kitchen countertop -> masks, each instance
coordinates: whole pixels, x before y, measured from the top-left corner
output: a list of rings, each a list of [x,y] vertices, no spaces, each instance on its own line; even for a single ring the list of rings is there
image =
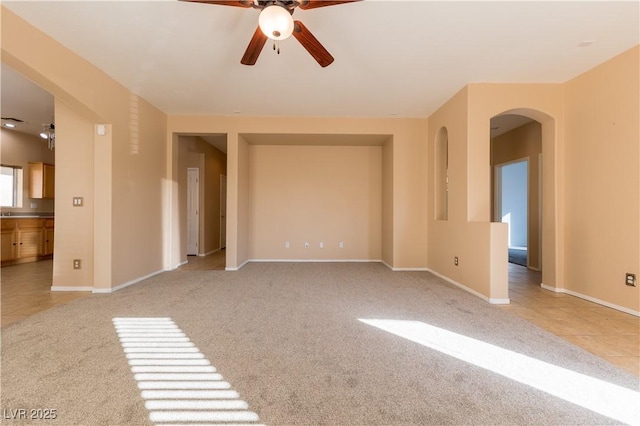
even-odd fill
[[[9,215],[3,213],[3,214],[0,215],[0,219],[9,219],[32,218],[40,218],[51,219],[55,217],[54,214],[50,213],[13,213]]]

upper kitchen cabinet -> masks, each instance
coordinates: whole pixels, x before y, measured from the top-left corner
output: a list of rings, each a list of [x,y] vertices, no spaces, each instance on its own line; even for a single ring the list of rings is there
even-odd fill
[[[31,162],[29,165],[29,175],[30,179],[29,184],[29,198],[40,199],[54,198],[55,192],[55,167],[54,165],[41,162]]]

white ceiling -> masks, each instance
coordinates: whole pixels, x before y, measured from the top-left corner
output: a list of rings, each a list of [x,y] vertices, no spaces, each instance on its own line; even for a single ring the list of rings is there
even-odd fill
[[[21,75],[3,63],[0,70],[1,74],[0,87],[0,107],[2,119],[2,126],[6,123],[12,123],[17,125],[16,130],[33,135],[37,135],[42,131],[44,126],[49,126],[54,120],[54,99],[52,95],[33,83],[26,79]],[[7,120],[7,118],[13,118],[24,121],[20,123],[11,120]]]
[[[240,59],[257,25],[258,10],[171,1],[2,1],[3,5],[53,37],[168,114],[351,116],[382,117],[427,117],[466,84],[472,82],[564,82],[639,43],[639,3],[635,1],[529,1],[366,1],[310,10],[296,10],[294,18],[302,21],[335,57],[335,63],[322,69],[294,38],[281,42],[281,55],[276,55],[268,42],[254,67],[240,65]],[[578,47],[586,40],[595,42],[587,47]]]

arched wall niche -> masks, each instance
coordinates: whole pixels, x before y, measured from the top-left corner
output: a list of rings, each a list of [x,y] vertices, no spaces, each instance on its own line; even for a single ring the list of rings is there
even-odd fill
[[[436,188],[435,211],[435,218],[438,220],[448,220],[448,133],[447,128],[443,126],[439,130],[436,137],[435,150],[435,182]]]

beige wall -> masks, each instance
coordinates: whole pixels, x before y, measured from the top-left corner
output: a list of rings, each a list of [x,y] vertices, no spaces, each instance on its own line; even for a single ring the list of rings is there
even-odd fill
[[[533,121],[503,134],[492,139],[491,144],[491,164],[493,168],[491,188],[495,188],[495,166],[523,159],[528,159],[528,201],[527,205],[528,227],[527,235],[528,245],[528,266],[533,269],[539,270],[541,266],[540,261],[540,207],[539,199],[540,195],[539,187],[540,173],[540,155],[542,151],[541,140],[542,142],[541,125],[537,121]],[[493,208],[494,206],[492,202],[492,218],[495,218]],[[492,193],[495,200],[495,189]]]
[[[94,206],[96,195],[93,190],[94,174],[94,148],[93,139],[94,129],[93,125],[62,102],[56,99],[55,104],[56,132],[56,169],[55,228],[53,278],[53,288],[64,289],[76,287],[86,290],[93,290],[94,252]],[[74,207],[72,201],[73,197],[83,197],[83,207]],[[73,259],[80,259],[83,267],[79,270],[72,270]]]
[[[1,11],[2,61],[55,96],[56,106],[64,105],[69,114],[60,115],[56,107],[56,254],[53,267],[59,274],[61,286],[105,291],[134,282],[144,277],[162,270],[163,249],[165,240],[163,210],[166,169],[166,118],[164,114],[120,85],[104,73],[57,42],[34,28],[3,7]],[[66,193],[93,199],[102,206],[94,211],[93,222],[101,226],[92,229],[86,225],[66,228],[58,226],[66,220],[65,215],[79,214],[67,210],[71,200],[59,198]],[[67,258],[74,257],[75,248],[62,241],[77,241],[81,246],[93,248],[82,253],[85,267],[92,268],[94,253],[101,253],[100,275],[96,277],[91,269],[84,271],[90,278],[76,279],[76,274]],[[65,144],[81,144],[88,154],[82,161],[61,175],[59,171],[68,162],[62,157]],[[93,130],[93,124],[108,124],[109,135],[98,138]],[[64,122],[80,124],[82,135],[67,126]],[[86,182],[85,168],[93,170],[93,180]],[[93,193],[97,190],[106,190],[110,193]],[[84,148],[99,143],[103,145]],[[91,128],[91,134],[84,131]]]
[[[384,156],[380,173],[384,178],[382,184],[381,233],[379,238],[390,243],[384,243],[384,253],[377,254],[390,266],[397,269],[422,269],[426,268],[427,230],[426,206],[427,200],[426,186],[427,170],[423,162],[427,156],[426,145],[427,121],[420,119],[370,119],[286,117],[203,117],[169,116],[169,141],[171,145],[169,155],[175,156],[177,152],[174,134],[205,133],[227,134],[228,151],[227,252],[227,268],[236,269],[252,258],[250,226],[250,170],[249,163],[251,152],[254,148],[246,135],[314,135],[316,140],[323,135],[371,135],[382,141]],[[299,235],[294,238],[305,242],[305,235]],[[179,264],[175,256],[171,259],[171,265]],[[172,197],[177,197],[177,189]]]
[[[249,237],[250,259],[381,260],[382,168],[382,146],[309,146],[255,145],[250,147],[249,158],[249,210],[250,214]],[[285,247],[286,242],[290,242],[290,248]],[[338,248],[341,241],[344,248]],[[305,249],[304,242],[310,243]],[[321,241],[325,247],[320,248]]]
[[[471,84],[451,99],[429,118],[429,152],[431,156],[429,180],[429,268],[451,280],[489,299],[506,297],[503,284],[506,280],[506,232],[489,223],[491,215],[491,179],[489,125],[492,117],[507,113],[525,115],[541,123],[542,157],[542,259],[543,283],[547,289],[578,295],[637,314],[640,301],[637,288],[624,286],[624,272],[638,273],[640,260],[639,187],[638,162],[640,148],[638,95],[639,91],[638,46],[565,84]],[[435,221],[435,142],[437,133],[445,125],[449,134],[449,221]],[[453,266],[453,256],[459,256],[460,266]]]
[[[47,142],[37,136],[29,135],[17,131],[7,130],[1,127],[0,132],[0,162],[4,165],[21,166],[23,171],[23,187],[22,208],[2,207],[1,211],[18,212],[54,212],[54,200],[50,199],[29,199],[29,162],[43,162],[51,164],[55,164],[55,151],[47,148]],[[32,202],[36,207],[31,207]]]
[[[393,189],[394,185],[393,172],[393,139],[389,138],[384,144],[382,148],[382,207],[381,223],[382,243],[381,251],[382,261],[387,265],[393,265],[394,253],[394,246],[393,223],[394,219],[393,202]],[[426,237],[423,242],[426,244]]]
[[[629,287],[624,284],[625,272],[640,274],[640,189],[639,160],[640,156],[639,105],[640,48],[636,47],[568,82],[565,86],[566,141],[565,182],[566,213],[564,220],[566,238],[565,263],[565,289],[615,304],[640,312],[640,295],[638,287]]]
[[[431,156],[429,182],[429,217],[430,221],[429,244],[429,268],[442,275],[493,301],[504,301],[508,298],[507,257],[497,255],[497,250],[504,246],[506,254],[506,225],[490,222],[491,212],[490,119],[495,116],[507,113],[514,113],[528,116],[542,123],[542,143],[544,155],[543,174],[543,193],[545,197],[543,218],[543,242],[549,261],[543,261],[543,278],[552,285],[560,281],[556,258],[558,248],[561,244],[557,227],[559,183],[557,175],[557,164],[562,145],[563,92],[561,85],[535,84],[471,84],[462,90],[429,118],[429,152]],[[449,196],[448,221],[435,220],[436,210],[435,206],[436,138],[442,126],[447,128],[449,144]],[[490,262],[477,262],[476,257],[485,253]],[[460,265],[455,266],[453,260],[457,255]]]
[[[205,225],[204,246],[204,253],[209,253],[221,249],[221,231],[220,227],[221,213],[221,200],[220,196],[221,188],[221,175],[227,176],[227,165],[226,154],[208,144],[205,147],[206,151],[205,156],[205,172],[204,179],[205,183],[204,204],[205,209],[204,216]]]
[[[236,212],[237,216],[236,241],[237,264],[238,268],[250,259],[250,197],[250,163],[249,161],[250,149],[248,141],[243,136],[238,136],[237,151],[237,195]]]
[[[492,117],[506,113],[524,115],[541,123],[543,163],[542,168],[542,192],[543,196],[542,209],[542,281],[550,287],[562,287],[563,277],[563,266],[562,255],[564,248],[563,230],[559,219],[563,213],[563,200],[561,196],[563,185],[561,169],[563,160],[564,134],[563,87],[559,84],[472,84],[468,86],[469,93],[468,106],[469,104],[467,167],[467,217],[470,221],[487,222],[491,217],[490,121]],[[507,271],[507,259],[496,259],[499,263],[490,265],[491,270]]]

